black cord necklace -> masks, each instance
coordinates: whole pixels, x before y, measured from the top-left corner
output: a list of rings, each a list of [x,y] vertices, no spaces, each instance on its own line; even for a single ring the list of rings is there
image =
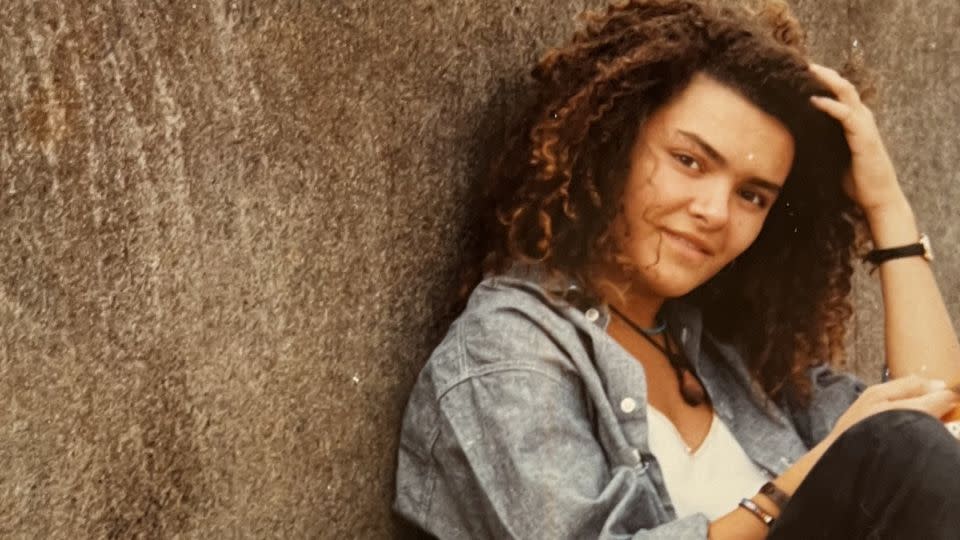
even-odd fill
[[[666,357],[676,373],[681,396],[688,405],[695,407],[704,404],[708,399],[701,383],[691,368],[688,360],[681,349],[675,349],[668,332],[664,332],[664,338],[665,346],[654,340],[651,334],[659,333],[642,327],[634,322],[610,304],[609,308],[631,327],[634,331],[642,336]],[[656,329],[666,329],[666,322]]]

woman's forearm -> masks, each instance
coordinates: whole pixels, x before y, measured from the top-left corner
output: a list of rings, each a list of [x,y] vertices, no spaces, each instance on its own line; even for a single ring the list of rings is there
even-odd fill
[[[712,522],[709,528],[709,539],[714,540],[748,540],[755,539],[760,540],[767,537],[770,529],[757,518],[745,509],[738,507],[737,509]],[[772,481],[787,494],[792,495],[797,489],[829,446],[829,441],[823,441],[799,459],[781,475]],[[775,517],[779,517],[779,510],[775,504],[764,495],[756,494],[750,498],[767,512]]]
[[[924,258],[915,256],[890,260],[881,264],[879,269],[885,313],[885,345],[887,362],[892,376],[898,377],[910,374],[944,380],[950,383],[960,381],[960,345],[929,263]],[[875,247],[888,248],[914,243],[918,240],[919,234],[914,215],[907,200],[903,200],[867,214]]]

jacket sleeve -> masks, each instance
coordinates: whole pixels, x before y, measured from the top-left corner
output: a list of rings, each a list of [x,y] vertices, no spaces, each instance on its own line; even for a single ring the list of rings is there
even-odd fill
[[[656,496],[649,481],[641,481],[646,467],[641,463],[637,465],[611,463],[596,438],[577,379],[542,369],[536,364],[511,363],[502,365],[492,364],[452,386],[440,399],[440,432],[433,452],[448,488],[459,514],[457,521],[466,525],[468,538],[483,538],[698,539],[707,538],[708,519],[701,513],[656,526],[662,519],[660,507],[650,502]]]
[[[813,447],[825,438],[833,428],[837,420],[868,386],[851,374],[834,372],[827,364],[811,367],[809,374],[811,381],[811,398],[809,407],[792,411],[792,417],[799,433],[808,447]]]

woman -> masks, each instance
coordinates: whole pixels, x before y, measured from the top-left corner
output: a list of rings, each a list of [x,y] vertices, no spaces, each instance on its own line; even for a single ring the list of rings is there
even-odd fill
[[[960,523],[951,505],[960,499],[960,448],[938,419],[959,402],[943,381],[960,380],[960,347],[918,238],[920,234],[873,120],[853,85],[834,71],[807,61],[800,28],[781,4],[768,3],[755,10],[703,1],[635,0],[589,16],[587,26],[567,46],[550,51],[534,70],[539,96],[493,174],[485,277],[424,368],[409,400],[401,436],[395,508],[404,518],[440,538],[952,538]],[[851,257],[869,233],[885,299],[887,362],[894,380],[868,388],[851,376],[833,373],[823,361],[840,360],[849,308]]]

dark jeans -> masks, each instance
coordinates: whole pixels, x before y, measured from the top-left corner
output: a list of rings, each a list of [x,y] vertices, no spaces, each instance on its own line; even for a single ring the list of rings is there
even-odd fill
[[[960,540],[960,442],[953,438],[937,419],[915,411],[897,410],[877,414],[854,425],[835,442],[818,462],[798,489],[774,526],[768,538],[772,540],[801,539],[884,539]]]

